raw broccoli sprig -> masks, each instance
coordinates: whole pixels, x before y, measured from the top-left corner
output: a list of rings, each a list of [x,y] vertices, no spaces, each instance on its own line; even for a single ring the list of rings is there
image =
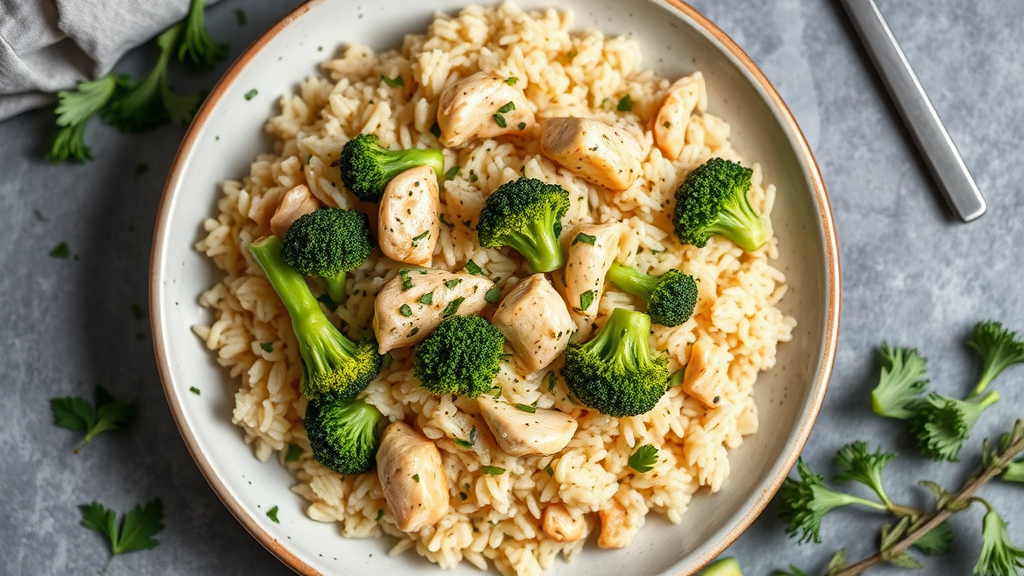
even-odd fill
[[[751,186],[752,170],[730,161],[719,158],[712,158],[691,172],[677,189],[674,227],[681,243],[704,247],[712,234],[720,234],[747,251],[754,251],[764,245],[768,238],[768,230],[764,221],[751,205],[747,195]]]
[[[334,304],[340,304],[344,301],[346,290],[346,273],[363,264],[372,252],[374,245],[368,218],[365,214],[357,211],[332,208],[324,208],[302,216],[289,227],[283,240],[282,254],[286,262],[297,271],[305,275],[318,277],[323,281],[327,294]]]
[[[510,246],[526,259],[528,266],[533,273],[550,272],[561,268],[565,263],[565,254],[558,240],[562,226],[561,220],[569,207],[569,196],[566,190],[557,185],[530,178],[521,178],[501,185],[490,194],[486,200],[476,228],[480,244],[483,248],[499,248]]]
[[[380,441],[377,431],[377,426],[383,415],[373,406],[360,399],[346,401],[328,400],[310,401],[307,406],[304,423],[312,452],[315,460],[330,469],[343,474],[355,474],[367,472],[373,468]]]
[[[1003,371],[1012,365],[1024,363],[1024,341],[1017,338],[1017,334],[1004,328],[1001,323],[993,321],[985,321],[975,325],[972,338],[966,344],[981,354],[983,361],[983,367],[982,374],[976,386],[972,392],[971,397],[977,396],[983,393],[991,382]]]
[[[882,480],[882,473],[885,467],[898,456],[894,453],[882,452],[880,448],[873,453],[868,451],[867,442],[859,441],[844,446],[837,454],[834,461],[840,471],[835,478],[836,481],[856,481],[872,489],[879,497],[884,505],[890,510],[895,506],[884,490]]]
[[[984,396],[966,400],[960,400],[932,393],[921,399],[915,400],[911,405],[912,414],[908,420],[912,434],[917,438],[920,449],[925,456],[935,460],[958,461],[958,454],[976,421],[985,410],[999,400],[1000,395],[993,391]]]
[[[341,400],[351,399],[366,388],[382,367],[382,358],[372,337],[354,342],[343,335],[326,317],[310,291],[303,276],[288,266],[282,255],[281,241],[276,236],[269,236],[251,244],[248,250],[262,267],[289,314],[303,361],[304,374],[300,391],[311,401],[320,399]]]
[[[491,389],[495,377],[499,371],[504,351],[505,338],[501,332],[480,316],[465,316],[453,315],[446,319],[422,342],[415,347],[414,373],[421,386],[435,395],[460,394],[473,398]]]
[[[381,146],[375,134],[361,134],[345,143],[342,149],[339,162],[339,168],[342,180],[346,187],[362,200],[377,202],[381,200],[386,186],[394,177],[408,169],[423,165],[432,166],[439,181],[443,180],[444,157],[441,149],[424,149],[390,150]]]
[[[872,390],[872,406],[875,413],[881,416],[905,420],[911,416],[911,411],[906,407],[923,392],[928,383],[927,374],[927,360],[921,356],[916,349],[890,346],[884,342],[880,349],[882,367],[878,385]]]
[[[115,91],[118,81],[115,75],[109,74],[94,81],[80,82],[74,91],[61,91],[57,93],[58,103],[56,110],[58,130],[55,136],[47,158],[53,164],[71,159],[81,162],[92,159],[91,152],[84,140],[84,131],[88,120],[105,106]]]
[[[622,417],[639,415],[651,411],[666,391],[669,378],[667,357],[653,353],[648,343],[652,319],[645,314],[618,308],[611,313],[604,325],[591,340],[585,343],[569,343],[564,352],[564,363],[561,372],[571,393],[584,404],[609,416]]]
[[[778,493],[778,501],[782,508],[780,516],[786,525],[786,534],[797,537],[799,544],[811,541],[819,544],[821,521],[827,513],[837,508],[853,504],[857,504],[881,511],[887,510],[886,505],[875,501],[832,490],[825,486],[823,477],[812,472],[801,458],[797,464],[799,480],[790,477],[785,480]]]
[[[690,319],[697,301],[698,289],[694,278],[675,269],[671,269],[659,276],[653,276],[641,273],[632,268],[613,262],[607,274],[607,279],[626,292],[643,297],[647,304],[647,313],[654,323],[670,327],[678,326]]]

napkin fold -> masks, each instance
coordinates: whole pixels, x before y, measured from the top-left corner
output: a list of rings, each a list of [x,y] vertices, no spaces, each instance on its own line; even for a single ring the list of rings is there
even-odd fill
[[[0,0],[0,121],[27,110],[55,103],[55,91],[71,89],[80,81],[104,76],[126,52],[152,38],[184,17],[189,7],[189,0]]]

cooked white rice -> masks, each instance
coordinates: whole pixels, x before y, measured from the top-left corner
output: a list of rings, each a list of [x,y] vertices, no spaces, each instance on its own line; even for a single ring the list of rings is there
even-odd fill
[[[628,512],[627,540],[643,526],[648,511],[659,512],[677,524],[697,490],[718,491],[729,475],[728,453],[758,428],[757,409],[750,394],[759,371],[773,367],[778,342],[790,340],[795,321],[774,307],[786,291],[784,275],[768,263],[777,256],[776,238],[755,253],[746,253],[727,241],[714,236],[704,248],[679,245],[672,233],[671,208],[678,183],[694,168],[713,156],[742,161],[729,142],[729,125],[713,115],[694,113],[679,160],[665,160],[646,128],[671,82],[641,68],[641,51],[633,40],[570,30],[571,14],[554,11],[524,13],[511,3],[495,8],[467,7],[454,17],[439,13],[425,35],[407,35],[401,50],[377,54],[363,46],[348,46],[339,58],[323,63],[324,76],[307,78],[297,94],[281,97],[280,112],[265,127],[275,140],[274,153],[259,155],[243,182],[225,182],[217,216],[205,222],[206,238],[197,244],[227,275],[199,299],[215,313],[214,325],[194,329],[239,383],[233,418],[262,461],[276,455],[297,477],[293,490],[309,501],[308,514],[314,520],[340,523],[345,537],[393,536],[395,555],[410,548],[445,568],[465,560],[485,571],[491,561],[502,574],[529,575],[550,567],[560,552],[568,561],[582,550],[584,540],[564,544],[543,536],[539,520],[546,504],[561,502],[572,512],[587,514],[587,532],[600,529],[595,512],[616,501]],[[720,404],[712,410],[674,386],[647,415],[619,419],[572,404],[561,381],[549,392],[543,371],[531,377],[513,374],[508,364],[497,378],[508,401],[567,411],[579,420],[579,430],[568,446],[553,457],[510,457],[496,446],[471,399],[433,396],[416,384],[409,349],[393,351],[394,362],[369,386],[365,398],[390,419],[413,423],[440,448],[451,488],[450,513],[436,525],[411,534],[398,530],[387,510],[376,473],[340,476],[313,461],[301,420],[306,402],[298,393],[302,365],[287,313],[247,249],[250,242],[270,233],[269,220],[284,191],[305,183],[324,205],[367,210],[375,222],[375,206],[359,202],[341,186],[338,170],[332,165],[345,141],[362,132],[374,133],[388,147],[438,146],[431,132],[440,92],[448,85],[480,69],[518,78],[540,118],[572,115],[598,118],[632,134],[643,147],[643,176],[628,190],[614,194],[586,183],[540,155],[535,138],[521,146],[500,138],[445,152],[447,168],[461,166],[460,175],[443,183],[441,210],[453,227],[442,226],[432,267],[460,271],[470,258],[498,279],[504,294],[529,273],[514,252],[479,248],[473,230],[457,223],[475,220],[489,191],[522,175],[560,184],[570,191],[572,203],[564,221],[567,232],[580,223],[620,221],[629,228],[619,260],[653,274],[676,268],[699,279],[700,297],[693,319],[673,329],[656,325],[651,345],[669,354],[672,371],[685,364],[692,342],[704,337],[729,353],[728,379],[720,379]],[[371,323],[374,295],[400,266],[377,252],[349,277],[349,299],[331,318],[351,337],[363,337]],[[641,475],[627,469],[628,456],[643,443],[657,446],[660,458],[653,471]],[[769,224],[776,188],[762,184],[760,167],[755,163],[751,199]],[[609,286],[601,301],[599,323],[616,307],[634,308],[634,298]],[[452,438],[466,438],[475,426],[481,434],[473,449],[459,448]],[[628,93],[634,101],[631,113],[617,112],[612,104]],[[283,462],[290,443],[305,450],[297,461]],[[402,76],[405,86],[389,87],[380,78]],[[480,472],[488,464],[508,470],[497,476]]]

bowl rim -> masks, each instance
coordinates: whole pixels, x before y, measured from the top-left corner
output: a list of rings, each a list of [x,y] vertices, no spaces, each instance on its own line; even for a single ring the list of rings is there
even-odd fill
[[[691,575],[718,556],[739,537],[762,512],[789,474],[806,442],[820,410],[828,385],[836,354],[841,310],[841,279],[838,243],[831,206],[819,168],[809,145],[793,115],[771,83],[745,52],[725,33],[693,7],[681,0],[659,0],[677,10],[700,26],[736,58],[757,82],[780,116],[793,141],[807,171],[818,208],[823,233],[828,286],[824,341],[819,372],[812,388],[807,409],[796,431],[791,434],[792,443],[783,457],[776,473],[763,487],[752,505],[724,536],[709,545],[705,551],[678,572],[678,576]],[[305,562],[259,526],[252,514],[243,507],[213,470],[186,421],[184,413],[175,393],[162,332],[163,320],[160,304],[163,294],[162,280],[159,274],[160,257],[168,240],[167,231],[171,201],[182,175],[185,161],[191,154],[201,128],[226,92],[244,68],[281,32],[295,21],[326,0],[308,0],[289,13],[252,43],[231,65],[206,98],[190,125],[172,163],[159,205],[151,250],[149,297],[154,353],[163,389],[175,423],[193,459],[211,488],[239,523],[262,545],[282,563],[303,576],[325,576],[320,571]]]

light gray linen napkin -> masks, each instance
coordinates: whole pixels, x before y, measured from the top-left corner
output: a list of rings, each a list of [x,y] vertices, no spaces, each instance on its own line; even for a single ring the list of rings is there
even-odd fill
[[[27,110],[55,102],[52,92],[73,88],[78,81],[100,77],[107,73],[128,50],[152,38],[184,17],[188,10],[189,0],[0,0],[0,121]]]

